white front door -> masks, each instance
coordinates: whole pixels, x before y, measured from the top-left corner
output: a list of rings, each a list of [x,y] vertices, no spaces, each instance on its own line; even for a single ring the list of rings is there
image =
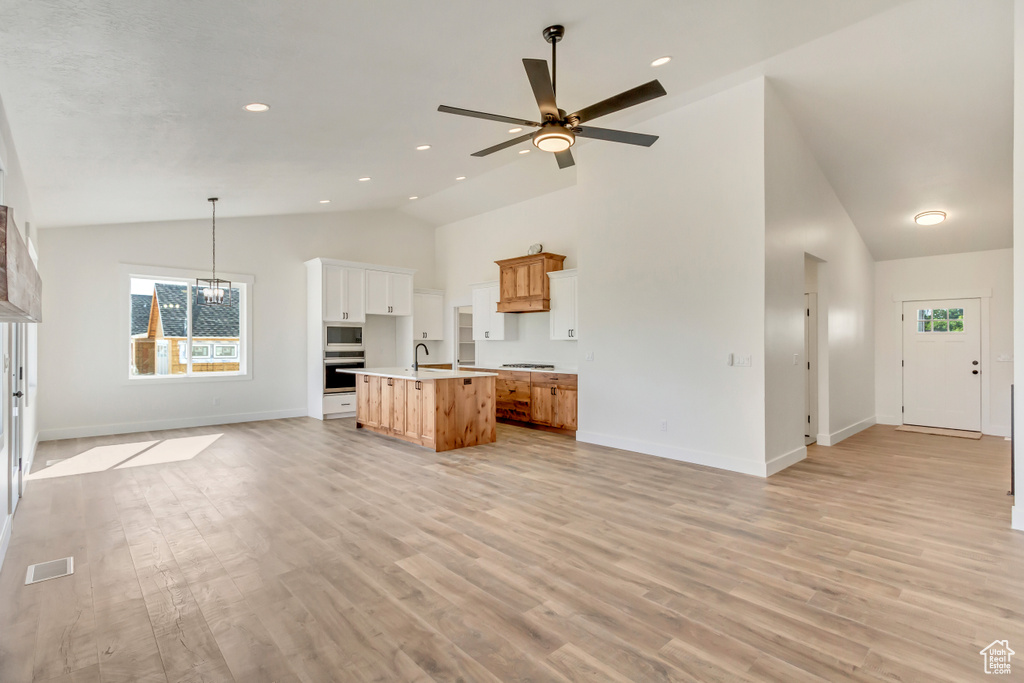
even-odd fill
[[[169,364],[169,342],[166,340],[157,340],[156,343],[156,375],[165,375],[169,374],[170,367]]]
[[[981,431],[981,336],[980,299],[960,299],[910,302],[904,302],[903,319],[903,364],[904,424],[972,431]]]

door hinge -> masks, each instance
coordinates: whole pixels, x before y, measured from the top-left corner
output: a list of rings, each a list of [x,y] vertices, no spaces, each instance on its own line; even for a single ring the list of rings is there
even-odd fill
[[[905,318],[903,314],[901,314],[901,321],[905,320]]]
[[[904,413],[905,411],[905,406],[901,406],[901,413]]]
[[[811,416],[809,414],[807,417],[808,424],[810,424],[811,420]]]
[[[811,365],[809,361],[807,363],[807,369],[810,370]]]
[[[807,317],[809,317],[810,313],[809,309],[810,308],[806,309],[807,313]]]
[[[905,367],[905,361],[901,360],[901,367]]]

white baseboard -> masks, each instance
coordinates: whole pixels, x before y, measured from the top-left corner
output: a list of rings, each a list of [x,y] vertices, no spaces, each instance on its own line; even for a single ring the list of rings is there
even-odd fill
[[[762,477],[766,476],[765,463],[756,459],[749,460],[700,451],[593,432],[577,431],[576,441],[599,445],[701,465]]]
[[[872,426],[877,423],[875,417],[871,417],[830,434],[817,434],[817,444],[824,446],[832,446],[851,436]]]
[[[13,515],[6,515],[4,519],[2,530],[0,530],[0,571],[2,568],[10,542],[13,523]]]
[[[902,414],[894,414],[890,415],[882,414],[876,416],[876,424],[900,426],[902,423]]]
[[[217,415],[128,423],[121,423],[102,425],[91,425],[40,430],[38,440],[43,441],[96,436],[101,436],[194,427],[299,417],[305,417],[308,411],[304,408],[254,413],[244,413]]]
[[[983,435],[987,435],[1003,437],[1011,437],[1011,430],[1010,426],[997,425],[993,425],[984,425],[982,431]]]
[[[804,460],[807,456],[807,450],[806,446],[802,446],[788,453],[777,456],[768,460],[765,467],[765,475],[770,476],[800,461]]]
[[[1024,531],[1024,504],[1019,505],[1014,505],[1012,509],[1011,529],[1020,530]]]

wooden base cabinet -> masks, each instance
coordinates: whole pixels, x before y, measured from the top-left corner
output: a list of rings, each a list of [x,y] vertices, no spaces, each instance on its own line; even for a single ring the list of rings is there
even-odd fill
[[[577,376],[570,374],[521,372],[498,370],[496,412],[499,419],[525,424],[532,424],[568,432],[577,430]]]
[[[405,440],[438,451],[442,451],[494,442],[496,438],[495,420],[495,380],[494,376],[431,380],[417,380],[394,377],[360,375],[357,381],[357,427]]]

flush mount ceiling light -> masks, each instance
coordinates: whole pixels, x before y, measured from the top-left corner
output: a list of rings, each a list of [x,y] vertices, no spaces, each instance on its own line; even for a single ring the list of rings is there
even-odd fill
[[[244,106],[244,109],[249,112],[256,113],[260,113],[268,111],[270,108],[268,104],[256,102],[255,103],[251,103]]]
[[[947,216],[945,212],[939,211],[928,211],[917,214],[914,218],[915,222],[920,225],[929,226],[936,225],[944,221]]]
[[[534,133],[532,141],[534,145],[543,151],[555,153],[563,152],[569,149],[575,143],[575,137],[569,129],[557,123],[547,123],[540,130]]]
[[[200,305],[231,305],[231,282],[216,278],[216,203],[219,198],[213,197],[208,199],[212,208],[212,273],[211,278],[196,278],[196,295],[195,304]]]
[[[663,56],[652,61],[651,64],[652,67],[657,67],[668,63],[673,58],[670,56]]]
[[[538,129],[474,153],[473,157],[483,157],[530,140],[541,150],[552,152],[560,169],[568,168],[575,164],[570,148],[578,137],[649,147],[657,140],[658,136],[592,127],[590,121],[668,94],[656,79],[571,113],[559,108],[556,101],[557,65],[556,47],[566,31],[562,25],[553,25],[544,29],[541,34],[552,47],[552,62],[550,67],[545,59],[522,59],[540,114],[538,121],[481,112],[442,105],[437,108],[441,112],[515,125],[511,132],[527,127]]]
[[[417,152],[418,151],[423,151],[427,150],[431,148],[431,145],[425,145],[427,144],[423,145],[420,145],[416,147]]]
[[[369,177],[362,177],[357,180],[360,182],[364,182],[369,181],[372,179]]]

